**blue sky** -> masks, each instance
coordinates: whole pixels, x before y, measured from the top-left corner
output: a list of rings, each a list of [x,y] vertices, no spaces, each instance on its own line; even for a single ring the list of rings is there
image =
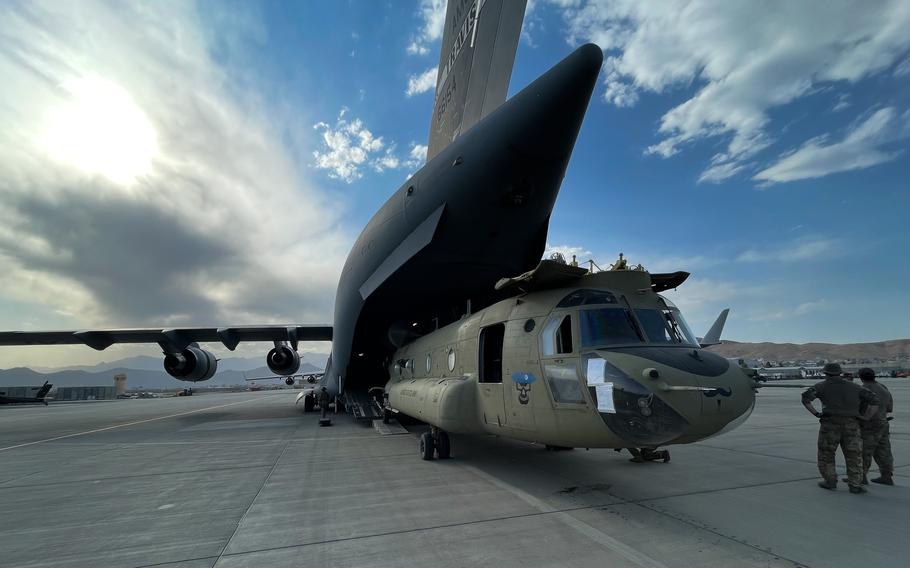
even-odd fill
[[[329,321],[338,272],[349,247],[372,213],[423,162],[440,40],[443,2],[206,2],[196,3],[5,3],[0,11],[7,33],[0,41],[0,72],[8,79],[0,103],[0,327],[5,329]],[[910,96],[910,10],[906,2],[712,3],[539,0],[530,3],[509,91],[515,93],[583,42],[596,41],[607,57],[550,225],[550,247],[606,266],[621,252],[653,271],[688,270],[690,281],[671,295],[700,333],[723,307],[733,308],[725,337],[749,341],[869,341],[908,337],[908,243]],[[47,351],[3,350],[0,366],[35,363]],[[74,348],[49,356],[61,363],[113,358]]]

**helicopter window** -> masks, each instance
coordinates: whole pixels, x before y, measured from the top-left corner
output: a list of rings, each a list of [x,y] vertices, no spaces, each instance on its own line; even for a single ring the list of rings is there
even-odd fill
[[[576,290],[561,300],[557,306],[558,308],[580,306],[578,305],[608,304],[616,304],[617,300],[614,294],[605,291],[589,290]]]
[[[546,378],[553,397],[554,401],[558,403],[570,403],[579,404],[585,402],[577,371],[576,365],[572,364],[568,365],[555,365],[547,364],[544,368]]]
[[[598,347],[608,345],[635,344],[644,342],[635,325],[630,313],[626,309],[612,308],[582,310],[580,313],[581,347]]]
[[[685,322],[678,310],[672,309],[635,309],[636,315],[641,323],[650,342],[664,344],[697,345],[697,341]]]
[[[572,330],[571,316],[568,315],[552,317],[546,325],[541,335],[543,346],[543,352],[544,356],[553,356],[559,354],[565,354],[572,353],[573,349]]]
[[[456,358],[456,353],[454,348],[449,348],[447,355],[447,367],[450,372],[454,372],[455,368]]]

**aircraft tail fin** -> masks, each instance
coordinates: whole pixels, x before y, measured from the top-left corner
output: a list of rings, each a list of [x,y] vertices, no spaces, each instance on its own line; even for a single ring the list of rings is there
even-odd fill
[[[705,347],[720,344],[721,342],[721,337],[726,320],[730,310],[728,308],[721,311],[719,315],[707,333],[704,338],[699,339],[700,347]]]
[[[47,396],[51,389],[53,385],[46,381],[41,388],[37,391],[36,395],[36,399],[42,400]]]
[[[435,103],[430,127],[427,160],[429,160],[482,118],[494,110],[505,101],[522,25],[527,0],[448,0],[435,93]]]

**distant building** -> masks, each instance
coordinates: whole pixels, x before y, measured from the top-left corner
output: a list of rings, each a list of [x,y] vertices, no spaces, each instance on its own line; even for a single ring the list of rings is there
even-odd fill
[[[124,373],[119,373],[114,376],[114,381],[116,392],[116,396],[120,396],[125,395],[126,391],[126,387],[127,375]]]
[[[116,399],[117,391],[115,386],[90,386],[88,387],[58,387],[52,398],[58,401],[95,400],[111,400]]]

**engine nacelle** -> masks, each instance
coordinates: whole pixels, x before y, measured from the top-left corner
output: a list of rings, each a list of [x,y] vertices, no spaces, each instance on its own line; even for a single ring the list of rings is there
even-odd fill
[[[213,354],[201,348],[191,346],[179,353],[167,354],[164,361],[165,371],[171,376],[180,380],[195,382],[208,380],[214,375],[217,369],[217,360]]]
[[[280,344],[270,350],[267,356],[267,365],[272,372],[278,375],[292,375],[297,372],[300,366],[300,357],[298,353],[287,344]]]
[[[293,386],[295,382],[295,379],[292,377],[287,377],[285,380],[285,384],[289,386]]]

